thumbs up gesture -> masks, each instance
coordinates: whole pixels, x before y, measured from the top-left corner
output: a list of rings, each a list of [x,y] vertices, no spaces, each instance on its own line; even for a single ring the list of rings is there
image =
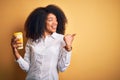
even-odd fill
[[[66,44],[65,48],[67,51],[71,51],[72,49],[72,43],[76,34],[68,34],[64,36],[64,40]]]

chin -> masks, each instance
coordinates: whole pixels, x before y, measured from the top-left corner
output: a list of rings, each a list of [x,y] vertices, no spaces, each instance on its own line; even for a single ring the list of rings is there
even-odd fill
[[[51,31],[54,32],[56,32],[56,30]]]

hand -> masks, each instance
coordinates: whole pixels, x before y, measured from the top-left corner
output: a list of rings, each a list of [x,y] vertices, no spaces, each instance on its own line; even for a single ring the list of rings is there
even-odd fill
[[[14,36],[13,36],[11,40],[11,45],[12,49],[16,49],[20,46],[21,46],[22,43],[19,42],[19,39]]]
[[[68,34],[64,36],[64,40],[66,44],[65,48],[69,51],[72,49],[72,43],[74,39],[74,36],[77,34]]]
[[[17,49],[21,44],[19,41],[19,39],[17,39],[14,35],[11,40],[11,45],[13,52],[14,55],[16,60],[20,58],[20,55]]]

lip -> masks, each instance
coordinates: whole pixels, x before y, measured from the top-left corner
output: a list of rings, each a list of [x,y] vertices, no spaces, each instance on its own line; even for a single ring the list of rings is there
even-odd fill
[[[58,27],[56,26],[50,26],[54,29],[56,29]]]
[[[56,30],[56,28],[51,28],[54,30]]]

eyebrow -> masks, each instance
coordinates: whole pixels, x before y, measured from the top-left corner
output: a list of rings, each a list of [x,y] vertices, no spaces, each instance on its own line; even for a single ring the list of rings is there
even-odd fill
[[[50,18],[54,18],[52,17],[47,17]]]
[[[56,19],[57,21],[57,18],[55,17],[49,17],[46,19]]]

